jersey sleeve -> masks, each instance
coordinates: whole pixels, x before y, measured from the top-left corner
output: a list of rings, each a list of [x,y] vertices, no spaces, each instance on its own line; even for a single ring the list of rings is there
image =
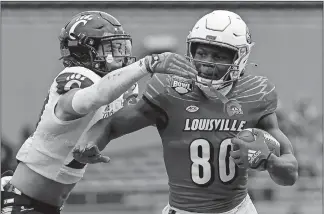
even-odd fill
[[[277,94],[275,85],[270,82],[267,80],[266,88],[265,89],[261,107],[262,113],[261,117],[272,113],[275,112],[278,106],[278,96]]]
[[[85,68],[79,67],[70,67],[72,68],[67,68],[57,76],[55,80],[56,84],[56,92],[60,95],[64,94],[70,90],[76,88],[85,88],[90,86],[101,79],[100,78],[99,76],[93,72]]]
[[[146,88],[143,93],[143,100],[146,101],[151,108],[154,109],[156,121],[156,125],[159,130],[164,129],[168,123],[168,111],[169,101],[167,97],[166,92],[167,84],[166,75],[160,74],[155,74],[148,82],[146,86]]]
[[[146,86],[146,88],[143,94],[143,97],[156,106],[157,106],[165,110],[166,104],[167,104],[167,100],[165,94],[167,85],[166,82],[166,77],[161,74],[155,74],[149,81]]]

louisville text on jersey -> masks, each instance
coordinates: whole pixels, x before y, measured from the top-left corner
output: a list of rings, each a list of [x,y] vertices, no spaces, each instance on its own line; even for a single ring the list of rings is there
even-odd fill
[[[185,122],[184,131],[242,131],[247,121],[242,120],[230,119],[207,119],[203,118],[205,119],[186,119]]]

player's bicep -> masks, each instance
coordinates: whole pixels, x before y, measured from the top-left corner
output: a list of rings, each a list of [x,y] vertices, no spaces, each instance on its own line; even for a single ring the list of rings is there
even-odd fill
[[[80,118],[89,112],[91,101],[94,97],[93,95],[95,91],[94,82],[99,80],[101,78],[99,76],[95,76],[92,72],[83,68],[69,68],[67,72],[60,73],[55,79],[56,86],[51,90],[60,96],[55,106],[55,114],[60,120],[64,121],[68,121]],[[78,108],[74,108],[76,103]]]
[[[91,142],[99,147],[100,150],[103,150],[109,141],[119,137],[133,132],[141,129],[148,126],[156,124],[156,122],[160,114],[153,108],[144,100],[140,99],[136,104],[132,105],[128,105],[124,107],[109,117],[100,120],[96,123],[85,133],[83,141],[87,142]]]
[[[75,111],[72,104],[73,103],[73,99],[76,93],[76,92],[80,90],[80,88],[75,88],[71,90],[60,96],[54,108],[54,112],[56,116],[57,117],[61,120],[64,121],[68,121],[77,119],[85,115],[83,114],[81,114]]]
[[[281,155],[284,154],[293,154],[293,148],[291,143],[287,136],[281,131],[279,127],[277,118],[276,113],[272,113],[263,117],[259,120],[258,124],[258,128],[262,129],[266,131],[270,134],[276,139],[277,139],[280,144],[280,151]]]
[[[148,126],[156,124],[157,118],[159,117],[157,112],[143,99],[141,99],[134,105],[129,105],[124,107],[120,110],[107,119],[107,123],[111,124],[107,131],[110,132],[109,140],[117,138],[121,136],[141,129]]]

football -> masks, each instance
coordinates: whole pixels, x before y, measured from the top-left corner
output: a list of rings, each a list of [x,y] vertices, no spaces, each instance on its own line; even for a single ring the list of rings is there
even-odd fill
[[[264,135],[265,141],[268,146],[269,150],[274,154],[279,157],[280,155],[280,144],[272,135],[265,131],[260,129],[257,129],[262,131]],[[237,137],[246,142],[250,142],[254,141],[256,136],[252,133],[252,129],[244,129],[237,134]]]
[[[265,131],[260,129],[257,130],[261,130],[264,133],[265,141],[268,146],[269,150],[274,154],[279,157],[280,155],[280,144],[272,135]],[[254,141],[256,136],[252,133],[252,129],[250,128],[240,131],[237,135],[237,137],[247,142],[252,142]]]
[[[270,151],[274,154],[279,157],[280,155],[280,144],[272,135],[265,131],[260,129],[257,129],[263,132],[265,139],[265,141]],[[246,142],[253,142],[256,138],[256,136],[252,133],[252,129],[250,128],[240,131],[237,135],[237,137]],[[262,171],[266,170],[264,164],[262,164],[255,170]],[[239,148],[235,148],[235,146],[234,145],[233,150],[237,150]]]

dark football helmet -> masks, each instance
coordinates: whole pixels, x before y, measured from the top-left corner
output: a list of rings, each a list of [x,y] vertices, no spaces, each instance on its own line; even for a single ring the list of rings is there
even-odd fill
[[[60,42],[61,55],[63,60],[64,67],[82,66],[87,68],[102,76],[111,71],[130,64],[136,61],[136,58],[132,56],[131,50],[132,46],[132,37],[124,31],[122,26],[116,18],[107,13],[99,11],[86,11],[80,13],[73,17],[71,21],[66,24],[64,28],[62,28],[59,38]]]

